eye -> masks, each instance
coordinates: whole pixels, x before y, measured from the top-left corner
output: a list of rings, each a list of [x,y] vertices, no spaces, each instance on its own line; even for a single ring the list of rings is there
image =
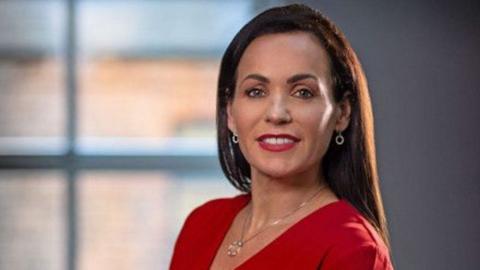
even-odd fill
[[[249,89],[245,91],[247,95],[247,96],[252,97],[258,97],[265,96],[265,92],[261,89],[257,88],[251,88],[253,89]]]
[[[313,96],[312,92],[308,89],[307,88],[303,88],[299,90],[294,93],[294,96],[306,99],[313,97]]]

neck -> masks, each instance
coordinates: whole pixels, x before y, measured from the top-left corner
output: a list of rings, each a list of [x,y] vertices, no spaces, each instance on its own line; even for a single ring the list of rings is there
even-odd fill
[[[325,187],[326,183],[322,174],[317,171],[312,171],[287,177],[277,178],[263,174],[253,168],[252,169],[251,203],[249,211],[251,211],[251,221],[248,227],[248,230],[254,231],[265,226],[273,221],[290,213],[296,209],[304,202],[309,199],[318,192],[322,186],[322,190],[307,204],[312,204],[323,195],[329,193],[329,189]]]

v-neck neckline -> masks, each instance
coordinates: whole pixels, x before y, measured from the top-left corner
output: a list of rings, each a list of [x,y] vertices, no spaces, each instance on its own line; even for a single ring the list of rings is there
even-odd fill
[[[277,243],[291,234],[293,230],[297,230],[299,227],[310,219],[315,215],[335,205],[343,203],[344,201],[343,199],[339,199],[339,200],[332,202],[326,204],[308,214],[302,218],[294,224],[289,227],[274,239],[261,249],[245,260],[240,264],[233,269],[236,270],[240,270],[252,261],[259,257],[263,254],[267,252],[274,245],[278,245]],[[231,214],[226,217],[227,221],[222,229],[222,231],[216,239],[215,248],[212,253],[208,269],[210,268],[222,244],[236,217],[243,208],[245,208],[251,199],[251,195],[252,194],[248,193],[237,196],[239,197],[233,199],[237,199],[242,201],[238,205],[236,204],[232,207]]]

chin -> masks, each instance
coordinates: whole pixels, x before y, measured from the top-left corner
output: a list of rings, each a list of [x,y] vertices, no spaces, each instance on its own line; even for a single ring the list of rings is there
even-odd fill
[[[291,176],[296,174],[296,170],[294,170],[285,166],[278,166],[272,167],[274,166],[270,166],[266,167],[259,167],[255,169],[259,172],[259,173],[267,176],[273,178],[283,178]]]

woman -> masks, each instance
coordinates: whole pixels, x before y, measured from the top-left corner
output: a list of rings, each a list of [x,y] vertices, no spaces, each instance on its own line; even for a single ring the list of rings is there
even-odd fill
[[[257,16],[240,30],[228,47],[222,60],[218,85],[217,124],[220,163],[226,176],[235,187],[245,193],[236,197],[212,200],[194,210],[187,219],[177,240],[170,268],[179,269],[393,269],[390,259],[388,235],[376,169],[372,113],[365,76],[354,52],[341,32],[327,19],[317,11],[303,5],[289,5],[268,10]]]

